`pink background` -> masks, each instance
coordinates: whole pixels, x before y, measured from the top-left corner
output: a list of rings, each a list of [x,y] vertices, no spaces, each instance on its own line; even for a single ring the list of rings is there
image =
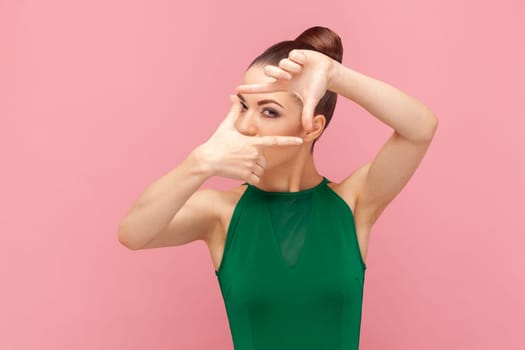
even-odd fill
[[[441,120],[434,142],[410,183],[384,212],[372,231],[368,254],[360,349],[524,349],[525,301],[525,232],[523,199],[525,195],[524,90],[524,2],[508,0],[492,2],[446,0],[422,1],[232,1],[0,1],[0,140],[1,164],[0,349],[232,349],[226,314],[210,256],[203,242],[162,249],[131,252],[117,242],[117,225],[133,201],[148,185],[181,162],[193,148],[207,140],[227,113],[231,93],[249,62],[267,47],[280,40],[292,39],[309,26],[326,25],[341,35],[345,49],[343,65],[389,83],[424,101]],[[350,100],[339,98],[333,121],[317,145],[315,157],[318,170],[338,183],[357,166],[372,159],[392,130]],[[229,190],[240,183],[231,179],[212,178],[203,186]]]

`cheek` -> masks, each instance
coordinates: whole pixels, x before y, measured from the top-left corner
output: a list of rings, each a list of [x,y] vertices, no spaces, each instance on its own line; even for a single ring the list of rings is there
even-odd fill
[[[261,126],[261,130],[262,134],[270,136],[296,136],[300,134],[302,130],[302,125],[299,123],[301,122],[286,120],[282,117],[278,118],[283,120],[278,120],[270,121]]]

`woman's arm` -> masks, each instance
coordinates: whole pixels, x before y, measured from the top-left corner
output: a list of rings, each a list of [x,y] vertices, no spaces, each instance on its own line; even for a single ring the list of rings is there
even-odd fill
[[[380,149],[371,162],[365,164],[354,171],[340,183],[343,188],[357,188],[356,197],[356,220],[359,225],[363,225],[369,228],[373,225],[390,202],[397,196],[406,185],[417,169],[428,149],[438,125],[438,120],[430,109],[420,101],[406,94],[393,86],[355,71],[334,60],[329,73],[328,89],[346,97],[359,104],[374,116],[395,130]]]
[[[328,89],[353,101],[360,105],[377,118],[394,129],[398,133],[406,139],[416,142],[430,140],[437,126],[437,119],[429,108],[417,99],[384,82],[365,75],[349,68],[334,60],[329,74],[328,85]]]
[[[211,209],[206,206],[194,210],[193,208],[204,194],[198,191],[199,187],[211,176],[196,150],[193,150],[187,158],[179,165],[147,187],[145,191],[137,198],[124,218],[120,222],[118,230],[118,238],[119,242],[130,249],[135,250],[158,246],[174,245],[201,238],[201,234],[210,231],[213,223]],[[183,215],[174,220],[175,215],[182,209]],[[166,232],[169,225],[170,232]],[[154,243],[148,246],[149,241]]]

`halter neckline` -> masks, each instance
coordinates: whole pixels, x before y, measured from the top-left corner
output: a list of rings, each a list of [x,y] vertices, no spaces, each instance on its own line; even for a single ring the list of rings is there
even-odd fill
[[[328,182],[331,182],[324,176],[322,176],[323,178],[321,182],[313,187],[306,189],[298,191],[292,192],[269,191],[266,191],[257,187],[246,182],[244,184],[248,185],[248,187],[252,188],[258,192],[270,195],[291,196],[301,195],[310,193],[317,190],[323,186]]]

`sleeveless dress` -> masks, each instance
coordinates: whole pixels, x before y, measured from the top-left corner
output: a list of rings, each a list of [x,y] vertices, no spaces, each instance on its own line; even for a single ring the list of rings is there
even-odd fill
[[[352,210],[342,198],[326,184],[330,181],[323,175],[323,180],[314,187],[296,192],[268,192],[249,184],[236,205],[228,228],[222,260],[216,274],[225,306],[235,350],[357,350],[359,346],[363,290],[366,265],[359,250]]]

